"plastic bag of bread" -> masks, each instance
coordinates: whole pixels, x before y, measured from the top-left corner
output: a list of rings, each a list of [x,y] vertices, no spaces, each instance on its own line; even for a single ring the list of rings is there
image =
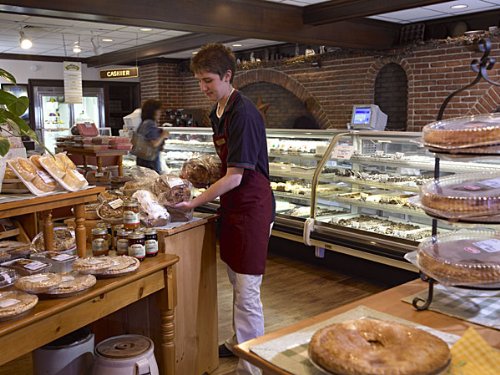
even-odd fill
[[[186,180],[173,175],[164,174],[157,178],[153,187],[153,191],[156,195],[160,204],[166,206],[168,211],[171,216],[171,222],[177,222],[188,221],[192,219],[193,215],[193,211],[186,211],[175,209],[174,206],[179,203],[190,200],[192,196],[192,184]]]
[[[210,175],[208,166],[203,159],[199,158],[193,158],[185,162],[182,167],[180,177],[189,181],[197,188],[202,188],[207,187],[210,183]]]
[[[209,173],[209,184],[213,184],[219,180],[222,176],[222,165],[221,161],[219,157],[214,155],[205,155],[201,157],[207,166]]]
[[[156,196],[148,190],[139,190],[134,193],[132,197],[136,199],[139,203],[140,207],[140,215],[141,221],[145,226],[150,227],[158,227],[167,225],[170,221],[170,216],[166,208],[159,203]]]
[[[122,188],[123,192],[126,196],[132,196],[136,191],[141,190],[148,190],[153,192],[153,187],[155,180],[159,177],[158,173],[148,168],[137,166],[130,168],[127,172],[128,176],[132,177],[132,180],[125,183]]]

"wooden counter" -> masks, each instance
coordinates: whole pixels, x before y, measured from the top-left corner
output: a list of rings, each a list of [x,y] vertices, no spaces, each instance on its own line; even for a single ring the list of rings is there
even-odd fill
[[[218,367],[218,322],[217,299],[217,265],[215,221],[218,216],[205,214],[196,214],[196,221],[181,224],[176,223],[177,227],[158,230],[161,252],[178,256],[180,260],[176,267],[177,291],[177,302],[175,323],[176,329],[175,339],[176,355],[176,374],[188,374],[199,375],[212,372]]]
[[[273,365],[250,351],[248,348],[294,332],[315,324],[352,309],[360,305],[363,305],[378,311],[396,316],[419,324],[428,326],[441,331],[461,336],[467,328],[473,326],[483,338],[487,340],[493,347],[500,349],[500,332],[496,330],[477,325],[439,313],[431,311],[424,311],[420,312],[415,310],[412,305],[401,301],[402,298],[415,294],[426,289],[426,284],[419,280],[413,281],[332,310],[312,318],[301,321],[293,325],[265,335],[256,339],[250,340],[235,347],[235,351],[238,356],[247,360],[260,368],[267,374],[289,375],[290,373],[283,370]]]
[[[174,264],[178,261],[178,257],[164,254],[160,254],[154,258],[149,258],[142,262],[138,271],[130,275],[98,281],[94,287],[80,295],[67,298],[48,300],[41,300],[28,315],[18,320],[4,322],[0,324],[0,365],[4,364],[54,340],[130,305],[149,296],[151,303],[156,302],[159,308],[150,310],[161,323],[155,327],[149,327],[150,335],[155,341],[155,353],[163,375],[171,375],[175,373],[174,318],[174,310],[176,301]]]
[[[53,250],[53,227],[51,210],[63,207],[73,207],[76,220],[76,229],[75,231],[78,256],[86,256],[86,244],[85,211],[84,204],[90,202],[96,201],[98,194],[104,191],[104,187],[95,187],[75,192],[63,192],[39,197],[29,195],[26,199],[0,200],[0,218],[17,217],[30,238],[33,238],[36,233],[36,221],[29,216],[36,212],[40,212],[43,218],[44,226],[43,230],[46,250]]]

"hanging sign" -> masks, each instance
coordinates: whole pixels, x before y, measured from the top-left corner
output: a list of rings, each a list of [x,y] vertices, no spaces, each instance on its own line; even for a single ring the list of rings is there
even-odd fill
[[[83,94],[82,89],[82,81],[81,62],[63,62],[64,80],[64,95],[66,103],[82,103],[82,98]]]
[[[115,69],[101,70],[100,73],[100,78],[103,79],[109,79],[130,78],[134,78],[139,76],[138,68],[136,67],[132,67],[128,68]]]

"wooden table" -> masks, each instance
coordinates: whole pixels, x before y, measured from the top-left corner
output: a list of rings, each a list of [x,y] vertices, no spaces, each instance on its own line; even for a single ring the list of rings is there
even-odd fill
[[[217,299],[217,263],[215,223],[216,215],[196,213],[197,221],[179,224],[173,228],[158,229],[160,251],[179,256],[180,260],[176,266],[177,294],[176,318],[175,322],[176,330],[175,344],[176,350],[176,373],[199,375],[213,372],[218,366],[218,322]]]
[[[312,318],[301,321],[293,325],[265,335],[256,339],[250,340],[235,347],[236,354],[262,369],[265,374],[289,375],[290,373],[273,365],[250,351],[248,348],[297,331],[326,320],[361,305],[414,322],[419,324],[428,326],[441,331],[461,336],[467,328],[473,326],[489,344],[496,348],[500,348],[500,332],[496,330],[480,326],[439,313],[431,311],[416,311],[412,305],[401,301],[402,298],[418,293],[426,288],[426,284],[420,280],[416,280],[399,286],[332,310]]]
[[[75,232],[78,255],[83,257],[87,254],[86,243],[85,214],[85,203],[96,201],[98,194],[104,191],[104,187],[96,187],[74,192],[65,192],[38,197],[32,196],[28,198],[10,201],[0,201],[0,218],[17,217],[30,238],[33,238],[36,233],[36,223],[29,215],[39,211],[42,215],[44,225],[43,229],[46,250],[53,250],[53,226],[51,210],[63,207],[74,207],[74,212],[76,220],[76,227]]]
[[[151,310],[161,322],[158,326],[147,328],[158,330],[159,335],[148,332],[152,337],[160,337],[155,340],[155,353],[163,375],[173,375],[175,371],[174,320],[174,310],[176,303],[175,278],[174,265],[178,261],[178,257],[159,253],[156,258],[149,258],[142,262],[138,271],[130,275],[110,279],[98,280],[96,286],[81,295],[62,299],[42,300],[36,305],[33,312],[18,320],[4,322],[0,324],[0,366],[54,340],[100,319],[112,313],[147,297],[157,301],[157,308]],[[137,323],[145,325],[144,321],[138,319]]]
[[[77,156],[81,156],[83,158],[84,166],[87,167],[87,158],[92,158],[92,157],[96,159],[97,169],[98,173],[102,173],[103,164],[101,159],[104,157],[117,157],[118,172],[119,176],[123,176],[123,156],[128,154],[130,152],[127,150],[118,150],[114,149],[98,150],[92,150],[83,148],[69,147],[60,147],[56,149],[56,152],[66,151],[69,156],[73,155]]]

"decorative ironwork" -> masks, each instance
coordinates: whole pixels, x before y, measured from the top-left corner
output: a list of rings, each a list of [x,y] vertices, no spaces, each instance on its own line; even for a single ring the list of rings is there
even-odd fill
[[[446,108],[453,97],[462,92],[472,87],[478,83],[483,79],[492,85],[496,86],[500,86],[500,82],[495,82],[489,78],[488,71],[492,69],[496,63],[496,59],[489,56],[491,51],[491,40],[488,38],[479,40],[477,45],[479,52],[483,53],[482,58],[472,60],[471,65],[471,69],[478,74],[473,81],[448,95],[440,107],[436,120],[438,121],[442,120]],[[412,305],[419,311],[427,310],[431,304],[433,299],[435,280],[421,273],[421,279],[428,282],[428,294],[426,300],[417,297],[412,301]],[[440,157],[435,158],[434,178],[436,182],[439,181],[440,175]],[[434,218],[432,220],[432,238],[433,242],[437,241],[437,226],[438,220]]]

